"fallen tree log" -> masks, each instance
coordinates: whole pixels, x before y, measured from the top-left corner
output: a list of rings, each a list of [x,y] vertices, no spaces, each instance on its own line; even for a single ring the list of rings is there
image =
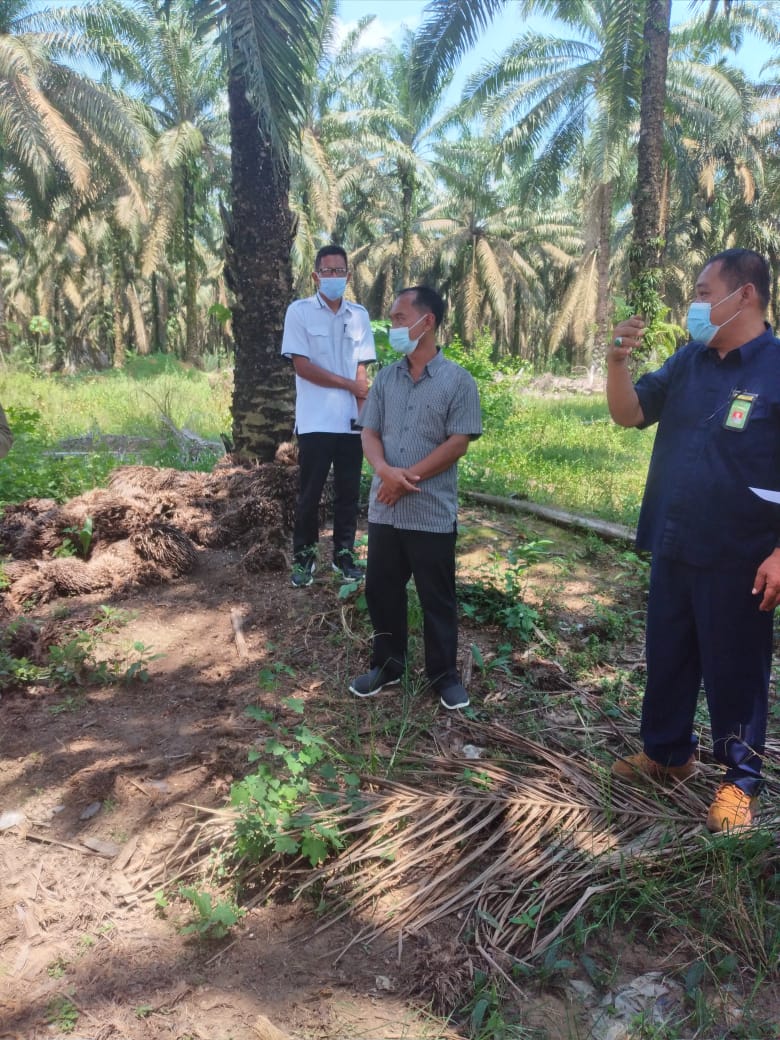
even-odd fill
[[[633,543],[636,533],[635,529],[619,524],[591,517],[580,516],[554,507],[540,505],[525,499],[513,499],[476,492],[464,491],[463,496],[467,499],[506,510],[528,513],[559,526],[591,532],[606,540]]]

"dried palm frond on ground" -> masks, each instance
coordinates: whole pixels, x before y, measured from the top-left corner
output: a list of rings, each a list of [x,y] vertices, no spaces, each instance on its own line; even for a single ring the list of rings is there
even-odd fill
[[[268,538],[253,545],[244,556],[242,562],[245,569],[250,573],[261,573],[271,571],[281,571],[287,568],[289,562],[286,550],[286,539],[285,545],[273,544],[273,539]]]
[[[283,442],[277,448],[275,454],[275,461],[281,465],[294,466],[298,466],[298,445],[294,442]]]
[[[359,800],[345,796],[335,805],[307,810],[307,826],[336,827],[347,848],[315,871],[277,854],[254,866],[242,861],[235,870],[254,891],[253,902],[261,902],[283,886],[300,894],[316,889],[321,906],[329,906],[321,929],[346,916],[359,923],[351,943],[369,941],[379,935],[420,935],[446,917],[455,922],[458,936],[467,934],[482,958],[503,974],[512,962],[539,958],[564,935],[592,899],[650,883],[669,886],[669,896],[687,899],[698,868],[704,885],[725,842],[740,840],[706,834],[702,824],[718,771],[703,765],[703,779],[668,789],[634,787],[612,781],[605,767],[584,756],[543,745],[501,725],[462,722],[468,738],[486,748],[492,758],[475,762],[459,757],[412,755],[399,764],[404,781],[365,776]],[[229,854],[238,813],[227,808],[197,822],[165,859],[167,875],[190,876],[216,847]],[[776,828],[780,822],[767,805],[763,826]],[[153,871],[144,882],[158,885],[162,874]],[[731,939],[721,934],[711,942],[727,946]],[[752,935],[752,957],[756,960],[757,939]]]
[[[14,658],[24,658],[40,666],[48,661],[50,649],[61,636],[61,629],[57,619],[47,619],[43,621],[29,621],[21,618],[0,633],[0,647]]]
[[[253,573],[284,569],[288,564],[287,552],[297,492],[297,468],[280,463],[240,467],[227,458],[220,461],[209,474],[143,466],[124,466],[111,473],[108,489],[94,489],[60,506],[52,500],[32,500],[6,508],[0,519],[0,551],[12,557],[4,572],[11,585],[4,598],[8,609],[15,612],[25,600],[47,601],[55,597],[106,590],[125,592],[137,586],[169,581],[192,570],[197,561],[197,546],[215,547],[233,545],[246,547],[245,567]],[[69,544],[72,555],[62,557]]]
[[[475,779],[463,780],[463,763],[447,760],[429,760],[419,784],[378,782],[363,807],[340,821],[341,831],[353,839],[348,851],[307,879],[299,890],[320,884],[324,897],[337,900],[334,920],[346,913],[359,916],[376,907],[381,911],[355,937],[363,940],[387,929],[415,933],[448,915],[457,915],[473,929],[475,945],[491,963],[502,956],[533,957],[541,955],[596,893],[607,890],[626,861],[667,855],[670,831],[676,842],[686,842],[696,833],[689,813],[663,807],[641,792],[610,792],[586,768],[573,769],[570,761],[554,775],[542,767],[520,776],[510,768],[485,763]],[[561,922],[554,913],[568,908]]]

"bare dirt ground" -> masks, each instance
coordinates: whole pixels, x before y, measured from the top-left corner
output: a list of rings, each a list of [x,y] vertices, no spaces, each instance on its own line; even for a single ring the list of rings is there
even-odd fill
[[[152,886],[138,884],[195,817],[195,806],[221,806],[234,782],[248,771],[247,755],[262,734],[262,725],[244,713],[253,704],[279,712],[282,699],[292,695],[305,701],[307,723],[354,746],[372,744],[377,755],[392,754],[381,721],[395,711],[391,693],[368,706],[348,697],[347,680],[367,665],[367,626],[356,625],[328,568],[308,590],[291,589],[287,572],[256,575],[243,569],[240,551],[202,548],[194,571],[172,582],[111,599],[99,593],[56,600],[29,613],[72,632],[93,630],[104,604],[129,613],[99,640],[98,654],[135,667],[135,679],[59,691],[43,684],[3,694],[0,813],[17,813],[15,824],[0,832],[0,1037],[28,1040],[66,1036],[88,1040],[224,1040],[275,1039],[274,1027],[304,1040],[377,1040],[469,1036],[464,1022],[447,1021],[407,998],[420,967],[416,944],[349,943],[363,922],[349,917],[321,932],[311,902],[278,897],[251,910],[229,937],[216,942],[181,933],[191,916],[180,900],[159,906]],[[615,578],[596,559],[568,571],[540,567],[528,594],[539,603],[556,600],[561,623],[585,635],[599,624],[597,607],[616,604]],[[531,990],[523,1009],[527,1037],[562,1040],[589,1035],[584,1012],[570,992]],[[505,546],[515,538],[516,521],[466,510],[460,547],[462,568],[484,573],[490,545]],[[511,711],[522,722],[522,677],[507,682],[477,674],[471,676],[474,704],[487,714]],[[607,951],[627,979],[658,966],[657,955],[637,942]],[[423,697],[414,727],[417,747],[425,749],[444,711]],[[500,643],[498,632],[464,626],[460,635],[465,657],[472,642],[489,659]],[[462,926],[456,919],[433,938],[445,942]],[[534,528],[565,547],[567,536],[536,524]],[[555,687],[542,662],[535,680]],[[238,643],[230,612],[244,621]]]

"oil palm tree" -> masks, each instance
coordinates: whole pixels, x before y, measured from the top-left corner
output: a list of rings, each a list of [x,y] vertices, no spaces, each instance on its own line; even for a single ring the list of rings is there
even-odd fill
[[[663,251],[663,240],[661,236],[661,212],[663,127],[670,34],[671,0],[646,0],[643,36],[643,51],[637,151],[637,174],[633,200],[633,242],[629,255],[630,273],[634,282],[659,268]]]
[[[141,148],[139,126],[114,89],[77,69],[76,65],[88,60],[109,71],[123,68],[132,58],[117,41],[128,10],[115,0],[93,5],[47,10],[28,0],[5,0],[0,7],[0,177],[6,190],[0,200],[0,232],[11,233],[7,200],[10,192],[25,198],[33,215],[50,212],[52,200],[69,191],[83,198],[90,194],[94,163],[112,166],[121,179],[132,168]]]
[[[331,240],[347,245],[345,238],[358,216],[355,210],[356,199],[361,192],[375,196],[381,187],[377,172],[377,156],[385,152],[386,140],[372,128],[376,115],[374,90],[378,52],[362,47],[362,37],[376,16],[366,14],[336,46],[336,0],[324,0],[319,44],[320,60],[316,75],[310,82],[306,109],[307,113],[298,147],[292,151],[291,188],[290,200],[295,220],[293,258],[296,292],[301,294],[311,289],[311,273],[317,248]]]
[[[671,47],[679,52],[681,40],[685,40],[685,30],[676,33],[676,44],[672,44],[670,0],[646,0],[645,22],[643,35],[644,53],[641,90],[637,177],[633,200],[634,221],[629,261],[633,284],[641,291],[642,278],[655,283],[665,244],[663,229],[663,186],[665,178],[663,151],[668,65]],[[701,57],[715,45],[735,52],[747,29],[766,40],[777,42],[777,26],[775,12],[765,4],[747,4],[726,0],[709,0],[704,18],[699,17],[692,25],[694,31],[688,36]],[[703,83],[701,98],[706,106],[706,98],[713,96]],[[704,7],[703,0],[693,1],[691,8]],[[716,91],[714,98],[722,96],[722,91]]]
[[[780,103],[771,88],[756,85],[722,56],[735,51],[748,31],[769,41],[778,31],[771,7],[732,4],[727,17],[717,14],[700,15],[687,24],[675,26],[671,32],[665,109],[661,191],[659,203],[659,238],[665,245],[662,283],[663,295],[680,319],[692,291],[694,272],[712,253],[722,248],[732,232],[740,233],[731,220],[738,212],[745,231],[757,225],[748,212],[760,204],[766,218],[766,189],[780,118]]]
[[[445,199],[437,209],[440,220],[439,234],[431,246],[440,273],[441,285],[449,300],[456,330],[468,344],[482,328],[489,327],[499,349],[509,346],[515,294],[520,293],[528,303],[538,302],[536,273],[515,236],[516,209],[507,206],[501,188],[501,178],[495,176],[493,168],[493,145],[491,140],[463,133],[458,142],[441,142],[437,147],[435,168],[445,189]]]
[[[142,238],[139,225],[129,228],[125,222],[130,211],[119,199],[110,211],[84,207],[79,214],[65,197],[53,205],[50,219],[33,221],[20,200],[13,201],[14,219],[26,228],[25,248],[4,256],[2,278],[7,297],[6,316],[15,325],[25,329],[35,316],[45,318],[51,328],[53,349],[49,357],[35,359],[55,368],[73,369],[82,362],[95,367],[123,366],[127,341],[132,342],[141,353],[148,349],[146,325],[142,311],[139,264]]]
[[[399,47],[384,48],[375,89],[377,95],[374,128],[383,149],[378,171],[392,184],[398,199],[398,227],[399,245],[397,278],[401,285],[409,284],[411,270],[414,229],[420,206],[420,192],[434,185],[430,165],[433,144],[441,138],[451,121],[451,114],[441,112],[442,96],[449,83],[449,73],[442,76],[433,89],[424,93],[417,90],[410,72],[415,60],[417,41],[413,33],[407,31]]]
[[[261,460],[271,460],[279,443],[291,434],[293,409],[292,382],[279,354],[285,311],[291,297],[292,277],[290,260],[294,229],[289,204],[291,150],[300,138],[309,81],[316,74],[323,4],[320,0],[199,0],[199,10],[221,28],[228,58],[228,96],[231,148],[231,195],[226,231],[226,277],[234,296],[235,384],[232,409],[235,450]]]
[[[160,10],[155,0],[147,0],[137,9],[139,32],[136,42],[141,78],[142,99],[149,108],[149,129],[153,139],[147,168],[150,187],[150,213],[142,271],[148,278],[157,270],[166,251],[171,255],[178,239],[184,272],[184,304],[185,328],[183,356],[190,361],[197,355],[199,322],[197,299],[199,277],[197,248],[198,224],[208,210],[208,195],[227,187],[227,113],[221,102],[224,90],[224,68],[213,42],[201,34],[190,7],[180,0]]]
[[[662,232],[666,241],[664,268],[664,296],[680,317],[693,290],[695,271],[714,253],[733,244],[756,249],[773,259],[776,255],[777,215],[779,202],[776,143],[780,120],[779,102],[775,96],[761,97],[756,88],[747,83],[739,71],[723,69],[719,73],[732,89],[736,117],[719,132],[704,118],[694,127],[674,118],[674,111],[666,114],[667,161],[661,209]]]
[[[467,95],[495,125],[503,128],[502,154],[535,159],[535,172],[529,183],[530,190],[554,188],[576,155],[587,157],[590,208],[584,220],[586,238],[580,276],[572,287],[571,303],[577,296],[576,285],[595,277],[598,286],[597,307],[594,317],[599,340],[604,341],[609,302],[608,285],[613,214],[623,200],[620,190],[634,156],[629,144],[640,122],[643,60],[647,62],[642,176],[650,180],[636,194],[638,224],[631,256],[641,265],[655,262],[662,236],[658,228],[662,176],[659,110],[664,92],[651,80],[661,74],[662,59],[666,58],[668,20],[665,5],[649,0],[525,0],[520,10],[554,15],[577,34],[566,40],[531,32],[523,33],[503,57],[483,68],[467,87]],[[429,16],[417,34],[422,53],[433,57],[417,63],[415,76],[428,85],[449,69],[487,21],[504,5],[498,0],[449,5],[436,0],[427,7]],[[690,28],[690,42],[699,39],[700,71],[686,75],[698,79],[700,89],[718,74],[712,63],[720,50],[733,46],[737,33],[749,29],[771,39],[773,18],[767,5],[748,5],[729,4],[730,38],[724,35],[725,18],[712,11]],[[709,108],[713,120],[725,113],[721,104],[727,94],[687,96],[688,108]],[[682,91],[677,102],[686,101]]]
[[[21,251],[34,221],[51,221],[59,204],[68,199],[75,212],[95,203],[102,195],[127,191],[139,194],[134,172],[143,147],[143,136],[134,112],[107,80],[99,82],[82,70],[88,62],[107,72],[129,70],[133,59],[120,40],[129,9],[116,0],[105,0],[100,4],[47,9],[29,0],[5,0],[0,6],[0,234],[10,255]],[[0,349],[7,344],[5,325],[0,323]],[[0,316],[5,309],[0,289]],[[23,215],[24,224],[19,224],[14,215]]]
[[[374,304],[381,310],[399,284],[409,284],[422,248],[424,215],[435,187],[432,146],[449,125],[450,115],[440,111],[443,87],[423,99],[414,95],[409,73],[415,38],[407,31],[400,45],[388,45],[374,51],[342,50],[323,78],[317,106],[324,109],[318,137],[330,154],[336,200],[339,204],[329,230],[362,266],[355,269],[354,288],[362,288],[361,300],[367,301],[366,287]],[[349,44],[359,44],[360,24]]]
[[[547,194],[556,191],[563,176],[588,141],[590,190],[585,218],[586,238],[582,269],[594,269],[597,288],[595,319],[596,339],[604,341],[609,308],[608,284],[613,215],[618,200],[617,185],[629,156],[628,132],[637,115],[639,58],[642,44],[642,28],[634,0],[582,0],[578,3],[549,5],[574,34],[566,39],[531,31],[523,33],[499,59],[486,65],[467,83],[466,96],[471,104],[479,106],[489,125],[501,131],[500,154],[527,163],[533,156],[533,167],[527,181],[529,192]],[[590,363],[591,333],[582,362]]]

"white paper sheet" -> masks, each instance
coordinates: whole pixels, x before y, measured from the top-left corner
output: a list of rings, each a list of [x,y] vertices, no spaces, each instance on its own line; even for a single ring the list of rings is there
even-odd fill
[[[756,494],[760,498],[771,503],[780,504],[780,491],[773,491],[773,490],[750,487],[749,490]]]

